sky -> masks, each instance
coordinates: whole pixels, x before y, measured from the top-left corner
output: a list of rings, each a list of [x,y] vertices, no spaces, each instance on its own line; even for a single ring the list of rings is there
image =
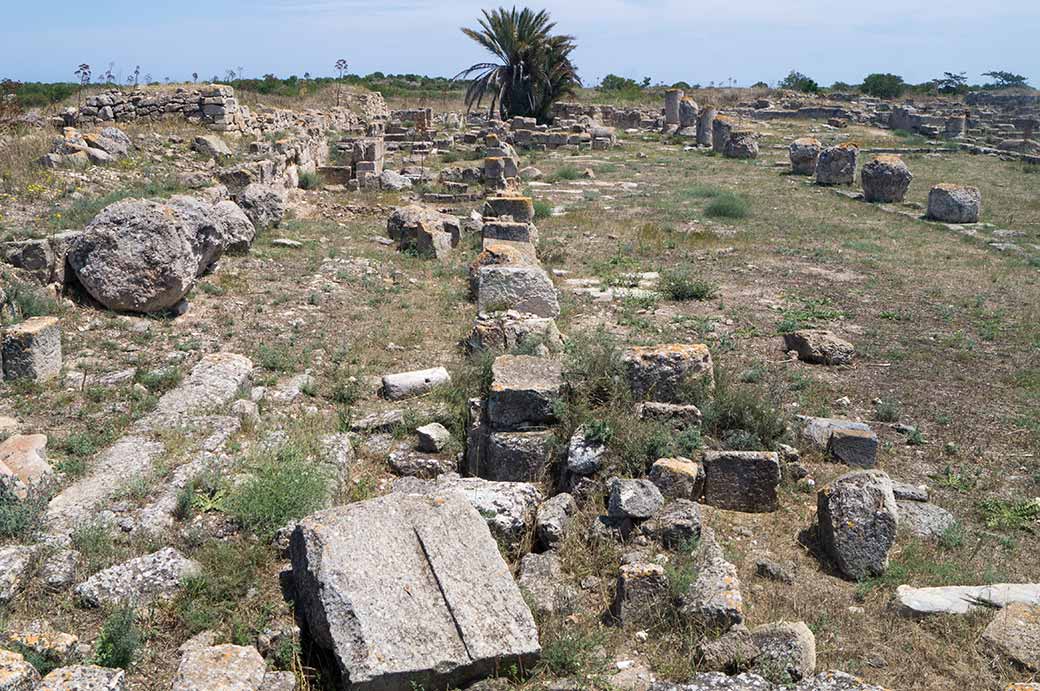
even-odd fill
[[[530,7],[550,10],[559,31],[577,37],[575,60],[584,83],[592,86],[608,73],[669,84],[684,80],[690,84],[776,82],[795,69],[826,85],[839,81],[858,83],[871,72],[892,72],[915,84],[941,76],[944,71],[966,72],[970,82],[983,82],[982,71],[1005,70],[1025,75],[1040,85],[1040,0],[874,0],[870,2],[807,0],[545,0]],[[52,0],[0,0],[4,9],[0,33],[0,77],[28,81],[74,81],[76,66],[88,62],[97,76],[115,62],[114,73],[126,77],[139,64],[142,76],[185,82],[196,71],[203,80],[242,67],[246,76],[333,75],[336,59],[346,58],[351,73],[410,73],[449,76],[488,56],[458,30],[473,25],[487,3],[456,0]]]

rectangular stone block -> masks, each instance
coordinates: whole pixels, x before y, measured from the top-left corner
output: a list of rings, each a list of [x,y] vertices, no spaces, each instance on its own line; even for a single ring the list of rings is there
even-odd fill
[[[703,460],[705,474],[704,503],[722,509],[754,513],[775,511],[778,507],[777,489],[781,479],[779,458],[776,453],[751,451],[707,451]]]
[[[7,380],[26,378],[39,382],[50,380],[59,374],[62,366],[61,333],[58,319],[54,317],[35,317],[8,328],[3,335],[2,350],[3,376]]]
[[[451,688],[490,675],[503,666],[529,667],[540,653],[535,622],[482,516],[459,492],[434,490],[425,495],[400,493],[322,511],[299,522],[291,540],[291,553],[298,603],[316,643],[330,652],[340,668],[345,684],[355,691],[389,691],[418,685],[427,688]]]
[[[492,382],[487,399],[487,416],[493,429],[507,431],[542,426],[556,422],[555,407],[563,392],[562,366],[558,361],[531,356],[504,355],[495,359],[492,368]]]
[[[691,386],[703,385],[711,388],[714,383],[713,364],[709,349],[704,344],[667,344],[655,346],[631,348],[623,354],[623,360],[633,394],[637,400],[645,400],[682,403],[684,391]]]
[[[484,314],[512,310],[537,316],[555,318],[560,314],[559,299],[552,281],[544,270],[538,267],[485,266],[479,270],[478,312]]]
[[[484,239],[519,242],[526,242],[534,244],[537,242],[537,230],[534,225],[527,222],[518,222],[495,220],[490,220],[483,224],[482,234]]]
[[[538,482],[544,478],[552,446],[553,433],[549,430],[518,432],[495,432],[488,435],[481,464],[480,477],[490,480],[508,482]]]

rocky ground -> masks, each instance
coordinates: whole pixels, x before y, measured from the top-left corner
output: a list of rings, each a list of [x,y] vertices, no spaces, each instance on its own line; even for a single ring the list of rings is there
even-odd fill
[[[185,302],[151,316],[108,310],[80,291],[54,295],[26,269],[4,268],[7,334],[30,316],[57,315],[63,359],[58,376],[14,379],[0,387],[1,462],[49,465],[46,483],[12,483],[0,506],[0,668],[27,688],[76,688],[61,675],[94,675],[112,688],[333,689],[346,671],[357,688],[441,688],[490,675],[475,688],[768,689],[1002,689],[1036,680],[1040,505],[1040,204],[1037,166],[906,138],[876,127],[778,119],[752,123],[759,155],[739,161],[648,130],[619,133],[615,148],[518,151],[522,193],[532,196],[536,228],[487,213],[483,200],[431,203],[457,218],[460,239],[452,244],[439,216],[405,226],[433,246],[388,238],[390,213],[429,193],[458,193],[437,174],[482,158],[489,140],[453,144],[449,153],[387,156],[387,169],[418,165],[431,180],[397,192],[312,182],[285,192],[283,216],[265,220],[235,194],[257,232],[247,251],[227,252],[195,280]],[[195,151],[202,126],[164,121],[124,127],[131,144],[125,157],[76,170],[39,168],[53,134],[20,136],[4,147],[6,196],[0,202],[6,242],[79,230],[121,197],[205,196],[199,178],[251,159],[248,137],[228,137],[228,155]],[[862,167],[873,149],[897,149],[913,176],[904,202],[873,204],[855,196],[862,185],[821,186],[789,170],[789,143],[810,134],[827,146],[856,141]],[[517,298],[540,318],[537,337],[506,342],[508,352],[467,352],[477,310],[493,313]],[[982,199],[980,224],[924,221],[930,188],[941,182],[978,187]],[[471,293],[471,263],[515,265],[534,283],[494,292],[485,267]],[[481,241],[482,234],[525,233],[538,250]],[[343,624],[346,598],[358,613],[362,634]],[[358,642],[385,655],[351,662]],[[445,369],[401,380],[384,376],[434,368]],[[970,593],[919,589],[973,585]],[[415,674],[380,676],[395,664]]]

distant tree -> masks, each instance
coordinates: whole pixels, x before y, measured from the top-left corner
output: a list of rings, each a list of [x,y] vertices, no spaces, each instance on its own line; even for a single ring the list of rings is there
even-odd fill
[[[944,72],[944,76],[933,81],[934,84],[939,93],[946,94],[958,94],[967,92],[967,80],[965,72],[956,73]]]
[[[779,82],[779,88],[793,90],[805,93],[815,93],[819,92],[819,85],[814,80],[799,72],[792,70],[783,80]]]
[[[345,73],[349,66],[346,59],[340,58],[342,59],[337,60],[334,66],[338,73],[338,80],[340,83],[337,87],[337,107],[339,107],[341,103],[342,81]]]
[[[832,84],[830,88],[832,91],[843,92],[850,92],[855,90],[855,87],[852,85],[841,81],[837,81]]]
[[[83,87],[89,84],[91,80],[91,69],[89,64],[81,63],[74,73],[79,78],[78,104],[82,105],[82,95]]]
[[[147,72],[144,76],[144,82],[147,84],[151,84],[153,83],[153,79],[151,74]]]
[[[612,74],[608,74],[603,78],[598,87],[599,91],[626,91],[639,90],[643,88],[639,83],[632,79],[627,78]]]
[[[767,88],[769,87],[768,83],[763,81],[759,81],[752,84],[752,88],[762,89]]]
[[[648,88],[651,84],[651,78],[649,77],[644,77],[640,85],[643,89]]]
[[[232,68],[228,68],[225,73],[225,82],[232,82],[236,80],[236,71]]]
[[[135,87],[139,84],[140,69],[140,65],[136,65],[133,74],[133,83]]]
[[[303,76],[303,79],[306,80],[310,80],[311,78],[311,76],[309,72],[305,72]]]
[[[195,84],[198,80],[199,76],[197,72],[193,72],[192,75],[193,84],[194,82]]]
[[[111,84],[115,81],[115,77],[113,71],[115,64],[114,62],[110,62],[104,75],[103,74],[103,78],[106,84]]]
[[[237,78],[240,80],[244,79],[244,68],[240,65],[237,69]]]
[[[267,73],[262,76],[263,81],[276,81],[277,79],[276,75],[272,73]]]
[[[211,80],[211,83],[218,83],[220,80],[219,76],[215,74],[214,74]]]
[[[679,81],[672,85],[671,88],[676,89],[689,90],[693,88],[686,82],[684,81]]]
[[[981,74],[995,79],[994,83],[984,85],[984,88],[997,89],[1020,88],[1028,88],[1027,77],[1006,71],[991,71]]]
[[[880,98],[896,98],[903,94],[906,88],[903,78],[897,75],[886,73],[874,73],[866,77],[861,87],[862,93]]]

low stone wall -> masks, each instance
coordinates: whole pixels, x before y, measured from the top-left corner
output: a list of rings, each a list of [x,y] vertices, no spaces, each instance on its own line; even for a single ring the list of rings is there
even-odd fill
[[[376,120],[385,120],[390,114],[380,93],[345,94],[345,106],[321,111],[312,110],[299,113],[289,110],[262,108],[255,111],[239,103],[231,86],[212,84],[189,90],[181,87],[174,90],[153,92],[112,90],[88,97],[83,106],[68,108],[55,118],[53,124],[58,127],[87,127],[104,123],[125,123],[141,120],[152,120],[168,117],[180,117],[218,131],[256,134],[300,124],[309,127],[311,122],[321,119],[333,127],[348,126]]]

